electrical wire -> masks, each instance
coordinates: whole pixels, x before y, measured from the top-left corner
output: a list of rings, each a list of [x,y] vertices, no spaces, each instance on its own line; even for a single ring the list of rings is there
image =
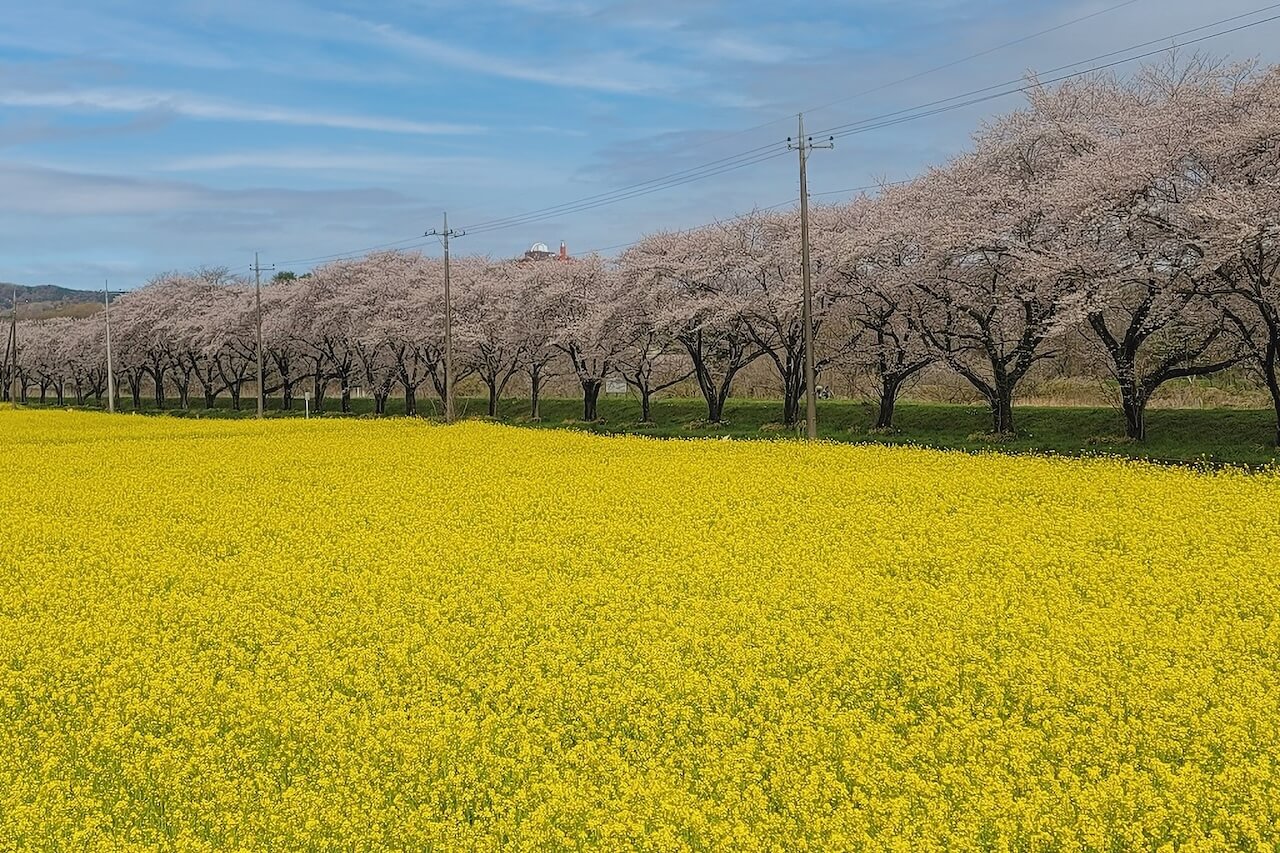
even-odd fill
[[[763,146],[756,149],[666,176],[571,202],[510,217],[480,223],[467,228],[468,233],[479,234],[529,225],[566,215],[582,212],[659,191],[674,188],[768,160],[785,153],[758,154],[774,146]],[[1127,56],[1109,63],[1104,63],[1057,77],[1003,89],[1017,80],[1001,83],[946,98],[843,125],[833,126],[814,135],[830,135],[839,138],[929,116],[1021,92],[1025,92],[1036,87],[1142,59],[1168,49],[1164,48]],[[1048,73],[1052,73],[1126,53],[1256,15],[1280,7],[1279,3],[1169,35],[1052,69]],[[1268,18],[1182,42],[1185,46],[1257,26],[1275,19]],[[1069,26],[1072,21],[1058,26]]]
[[[725,174],[772,160],[787,154],[780,143],[772,143],[655,178],[571,201],[510,216],[478,222],[463,229],[470,235],[485,234],[533,224],[610,205]],[[1006,81],[945,98],[827,128],[812,135],[842,138],[959,109],[1142,59],[1169,50],[1169,45],[1032,83],[1016,85],[1019,81]],[[933,73],[1133,4],[1139,0],[1127,0],[1118,4],[904,78],[836,100],[815,109],[821,109]],[[1050,74],[1127,53],[1280,8],[1280,2],[1264,7],[1045,71]],[[370,251],[421,241],[420,235],[391,242],[335,254],[278,261],[277,265],[336,260],[359,256]],[[1175,46],[1187,46],[1244,30],[1280,19],[1280,14],[1185,41]],[[868,186],[813,194],[818,197],[876,189],[881,185]],[[778,122],[770,122],[747,130],[769,126]]]
[[[642,242],[647,238],[644,237],[628,242],[586,251],[584,255],[594,255],[613,250],[632,247]],[[766,212],[787,206],[797,204],[799,200],[794,198],[772,205],[753,208],[753,212]],[[683,234],[723,221],[723,218],[710,222],[675,231],[676,234]],[[734,218],[736,214],[728,218]]]
[[[805,113],[816,112],[877,92],[936,73],[1026,42],[1132,5],[1142,0],[1123,0],[1118,3],[1006,42],[982,50],[948,62],[817,106],[803,109]],[[737,137],[778,124],[794,120],[793,113],[749,127],[716,135],[711,138],[685,144],[684,150],[703,147]],[[668,155],[660,155],[638,160],[630,161],[631,166],[641,165],[666,159]]]
[[[525,213],[471,224],[462,230],[474,232],[517,220],[522,220],[530,216],[555,213],[563,209],[648,187],[653,185],[666,183],[695,175],[705,170],[716,168],[722,165],[730,165],[759,155],[763,152],[777,149],[777,143],[771,143],[753,149],[673,173],[561,204],[529,211]]]
[[[911,180],[897,180],[817,193],[810,193],[811,197],[818,197],[850,194],[906,184]],[[646,238],[641,238],[633,241],[589,250],[582,254],[586,255],[597,254],[622,248],[627,248],[642,242]],[[767,212],[799,203],[799,198],[793,198],[785,201],[768,206],[753,208],[756,212]],[[683,233],[713,224],[715,221],[685,229],[676,233]]]
[[[1279,2],[1252,11],[1228,17],[1206,24],[1050,69],[1041,73],[1054,75],[1061,71],[1160,44],[1159,48],[1046,79],[1038,79],[1033,83],[1022,83],[1023,78],[990,85],[959,94],[844,124],[831,126],[814,133],[815,138],[832,134],[837,138],[867,129],[876,129],[898,123],[897,117],[942,105],[948,106],[911,116],[908,120],[929,116],[1013,94],[1026,92],[1044,85],[1096,72],[1166,52],[1172,47],[1183,47],[1238,32],[1280,19],[1280,14],[1171,45],[1165,43],[1199,32],[1280,8]],[[969,99],[955,104],[950,102]]]
[[[755,156],[750,159],[731,163],[677,179],[589,202],[582,203],[543,214],[530,214],[525,217],[489,226],[470,227],[465,229],[468,235],[482,234],[519,227],[590,210],[692,183],[786,156],[787,150],[777,150]],[[771,147],[781,148],[781,143]]]
[[[356,256],[383,248],[388,248],[408,243],[423,240],[422,234],[412,237],[359,249],[325,255],[276,261],[277,266],[318,261],[337,260],[350,256]]]

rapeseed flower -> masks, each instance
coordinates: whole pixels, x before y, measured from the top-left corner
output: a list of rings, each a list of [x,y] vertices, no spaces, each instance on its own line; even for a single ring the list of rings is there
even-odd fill
[[[977,456],[900,448],[608,438],[469,423],[447,428],[414,421],[195,421],[55,412],[0,412],[0,508],[0,836],[6,849],[418,849],[881,850],[1276,849],[1280,828],[1280,476],[1167,469],[1128,462]]]

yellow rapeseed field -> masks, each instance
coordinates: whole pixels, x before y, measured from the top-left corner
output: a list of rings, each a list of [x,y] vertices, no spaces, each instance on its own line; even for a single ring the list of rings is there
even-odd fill
[[[611,438],[473,424],[447,428],[414,421],[198,421],[56,412],[0,412],[0,849],[29,850],[849,850],[1277,850],[1280,820],[1280,475],[1165,470],[1132,463],[971,456],[909,449]]]

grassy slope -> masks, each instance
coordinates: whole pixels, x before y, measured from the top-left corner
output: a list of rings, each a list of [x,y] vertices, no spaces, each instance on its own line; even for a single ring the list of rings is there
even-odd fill
[[[898,433],[885,436],[867,434],[875,412],[870,404],[840,400],[819,403],[820,436],[833,441],[903,443],[971,451],[990,450],[1068,454],[1112,454],[1171,462],[1260,465],[1280,462],[1280,452],[1271,444],[1274,428],[1272,412],[1263,410],[1209,409],[1153,410],[1148,414],[1148,442],[1130,445],[1116,438],[1124,433],[1118,411],[1106,408],[1019,407],[1014,414],[1019,435],[1008,443],[992,444],[981,436],[989,427],[989,415],[983,407],[931,404],[901,404],[897,414]],[[581,424],[581,401],[569,399],[543,400],[541,423],[528,423],[526,400],[504,399],[499,414],[502,420],[543,428],[571,428],[603,433],[628,433],[662,437],[724,436],[755,439],[795,437],[796,431],[783,431],[779,424],[781,403],[764,400],[732,400],[726,407],[726,425],[708,428],[698,422],[705,412],[701,399],[669,399],[654,403],[655,424],[639,426],[639,403],[629,398],[611,398],[600,400],[601,423]],[[215,411],[205,412],[197,400],[190,416],[252,416],[253,399],[244,399],[242,412],[233,413],[224,397]],[[472,417],[485,414],[484,400],[460,399],[459,414]],[[369,414],[372,405],[369,400],[354,400],[355,414]],[[392,415],[403,413],[402,402],[393,400],[389,408]],[[429,402],[420,402],[420,413],[430,416],[435,413]],[[332,399],[326,403],[331,415],[338,404]],[[302,415],[301,399],[294,414]]]

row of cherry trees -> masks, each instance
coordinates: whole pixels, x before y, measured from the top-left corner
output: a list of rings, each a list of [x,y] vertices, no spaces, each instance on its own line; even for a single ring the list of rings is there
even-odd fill
[[[816,367],[854,369],[876,379],[880,427],[889,427],[901,390],[929,366],[947,367],[968,382],[989,403],[994,432],[1011,432],[1018,385],[1074,335],[1087,339],[1118,388],[1128,436],[1144,438],[1146,405],[1164,382],[1239,366],[1255,373],[1274,399],[1280,437],[1280,70],[1218,65],[1199,57],[1148,67],[1128,81],[1099,76],[1033,91],[1026,106],[981,128],[968,152],[910,182],[813,213]],[[573,376],[582,389],[584,419],[595,420],[597,398],[608,377],[622,375],[639,396],[647,420],[653,395],[682,382],[694,383],[705,398],[708,421],[718,422],[740,371],[763,358],[775,368],[788,425],[798,420],[804,385],[799,231],[796,212],[757,212],[688,231],[652,234],[616,259],[505,263],[470,257],[454,263],[456,381],[472,376],[488,388],[490,412],[515,380],[527,387],[534,418],[543,384],[556,375]],[[444,395],[443,267],[415,253],[381,253],[323,266],[304,278],[272,282],[263,289],[264,351],[268,367],[267,391],[289,407],[304,388],[321,408],[332,388],[348,410],[353,387],[368,390],[380,414],[396,392],[413,415],[423,395]],[[236,405],[256,373],[253,288],[217,269],[161,277],[113,302],[112,321],[120,389],[139,403],[146,388],[159,406],[229,395]],[[106,382],[102,316],[24,325],[19,383],[58,398],[101,396]]]

